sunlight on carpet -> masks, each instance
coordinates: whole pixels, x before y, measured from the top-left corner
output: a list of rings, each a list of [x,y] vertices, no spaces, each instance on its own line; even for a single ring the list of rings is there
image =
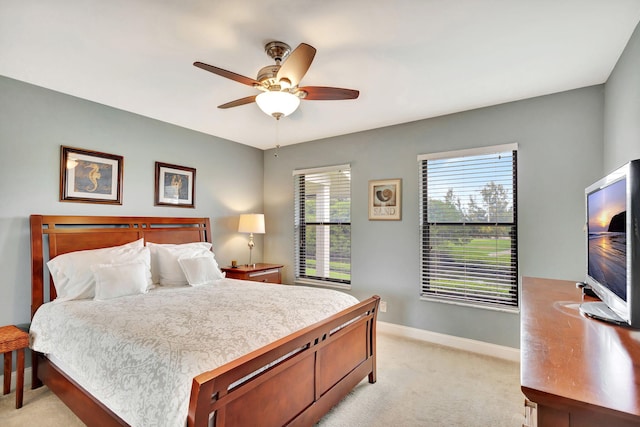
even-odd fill
[[[518,363],[457,350],[446,347],[378,333],[378,372],[376,384],[372,385],[364,380],[316,425],[320,427],[389,426],[434,426],[521,427],[524,420],[524,396],[520,390]]]

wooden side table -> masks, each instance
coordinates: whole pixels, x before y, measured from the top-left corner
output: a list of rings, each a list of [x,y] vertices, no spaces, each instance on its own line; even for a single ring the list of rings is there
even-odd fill
[[[225,267],[220,270],[226,273],[227,278],[269,283],[281,284],[281,270],[284,265],[276,264],[257,263],[253,265],[241,265],[236,268],[230,267]]]
[[[17,366],[16,397],[16,409],[21,408],[23,403],[24,371],[25,356],[24,351],[29,345],[29,335],[13,325],[0,327],[0,353],[4,353],[4,376],[3,395],[10,393],[12,366],[12,353],[15,349],[17,353]]]

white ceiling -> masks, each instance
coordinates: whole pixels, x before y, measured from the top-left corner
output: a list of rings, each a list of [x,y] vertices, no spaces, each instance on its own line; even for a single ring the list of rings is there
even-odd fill
[[[322,0],[0,0],[0,74],[33,84],[262,149],[308,141],[432,117],[606,82],[640,18],[640,0]],[[359,99],[346,101],[303,101],[296,112],[278,123],[251,104],[221,111],[216,105],[258,93],[252,88],[204,71],[191,65],[197,60],[254,78],[261,67],[274,63],[263,51],[264,43],[279,39],[294,47],[303,41],[317,48],[316,58],[300,85],[341,87],[361,90]]]

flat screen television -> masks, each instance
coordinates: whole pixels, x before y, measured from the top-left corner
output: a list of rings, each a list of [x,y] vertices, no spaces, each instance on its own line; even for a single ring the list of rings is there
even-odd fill
[[[580,308],[581,312],[588,316],[640,329],[640,159],[630,162],[599,180],[585,189],[587,226],[587,264],[586,285],[590,287],[602,301],[583,303]]]

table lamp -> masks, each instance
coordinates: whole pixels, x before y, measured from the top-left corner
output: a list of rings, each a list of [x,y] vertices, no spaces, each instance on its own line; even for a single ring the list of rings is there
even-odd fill
[[[238,232],[245,233],[249,233],[249,240],[248,244],[250,252],[249,265],[253,265],[252,262],[252,250],[254,246],[253,233],[261,234],[265,234],[265,229],[264,214],[241,214],[239,220]]]

